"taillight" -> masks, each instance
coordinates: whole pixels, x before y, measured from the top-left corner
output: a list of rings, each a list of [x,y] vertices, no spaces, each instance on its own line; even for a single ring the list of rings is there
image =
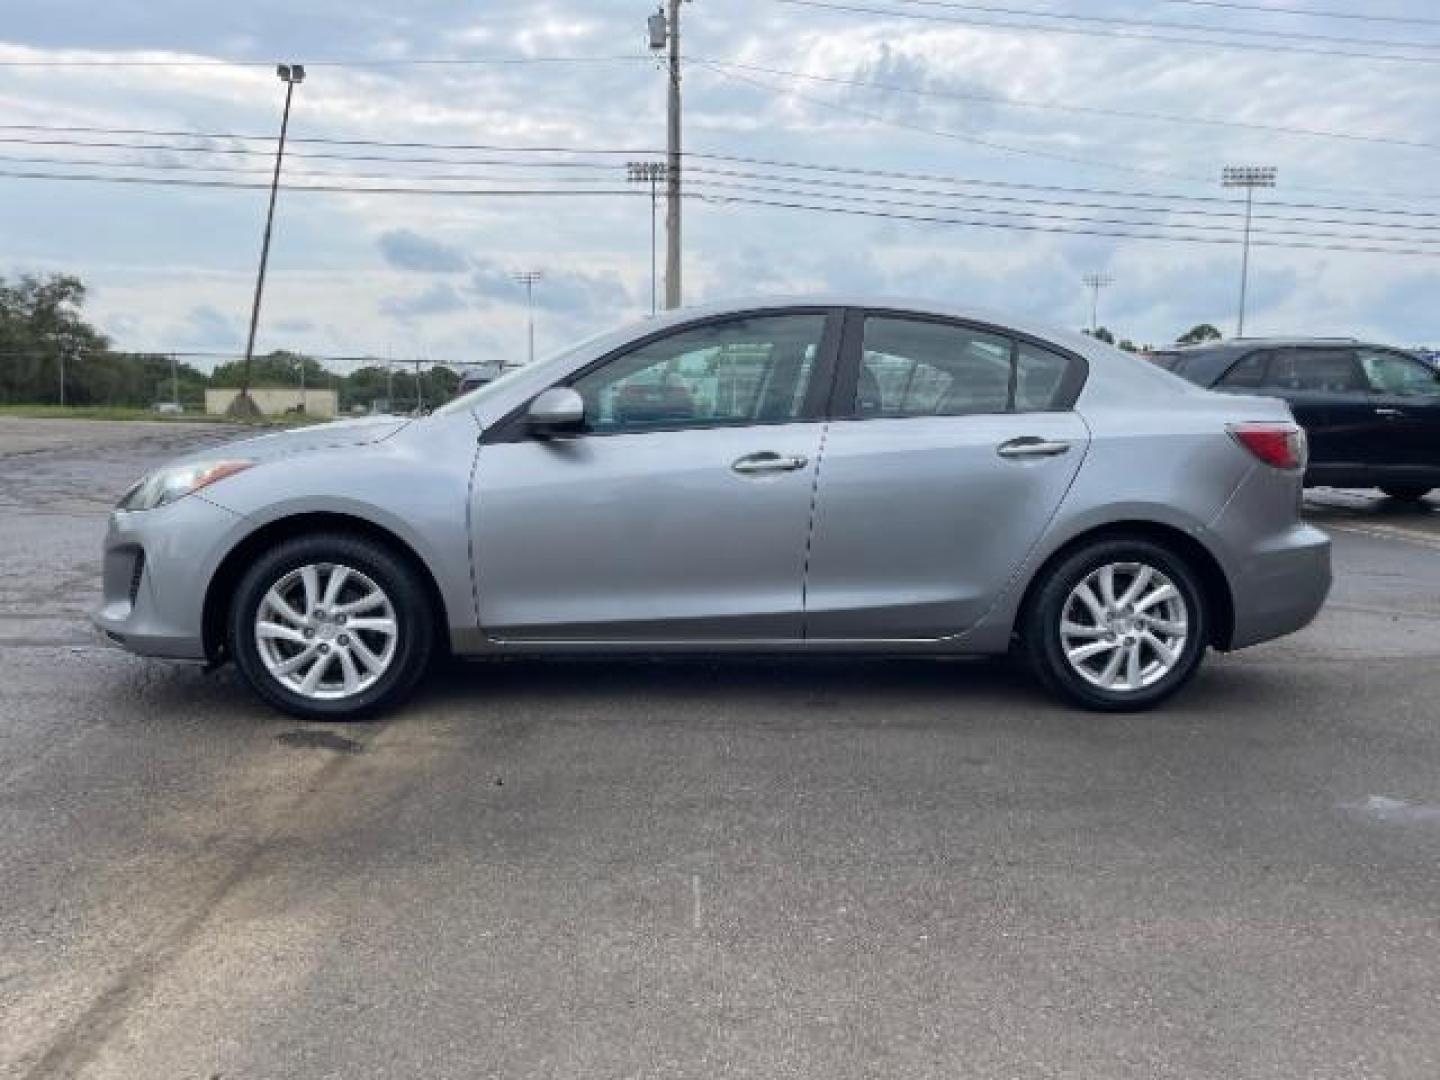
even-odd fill
[[[1279,469],[1299,469],[1305,466],[1307,459],[1307,444],[1304,430],[1294,423],[1272,422],[1247,422],[1227,425],[1227,429],[1232,437],[1255,457],[1266,464]]]

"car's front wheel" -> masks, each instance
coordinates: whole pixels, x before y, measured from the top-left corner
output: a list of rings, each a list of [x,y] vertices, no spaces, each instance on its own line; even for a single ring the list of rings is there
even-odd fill
[[[1396,500],[1408,502],[1421,502],[1429,492],[1430,488],[1418,485],[1390,485],[1381,487],[1382,493]]]
[[[229,650],[249,684],[270,704],[304,719],[354,720],[394,704],[410,691],[428,664],[433,644],[433,616],[423,583],[408,562],[386,547],[360,536],[337,533],[308,535],[286,540],[262,554],[242,577],[233,602],[227,629]]]
[[[1178,691],[1197,671],[1207,646],[1208,624],[1202,589],[1189,564],[1169,549],[1147,539],[1112,538],[1090,543],[1067,555],[1048,575],[1030,604],[1021,640],[1033,670],[1048,689],[1073,702],[1099,711],[1129,711],[1151,707]]]

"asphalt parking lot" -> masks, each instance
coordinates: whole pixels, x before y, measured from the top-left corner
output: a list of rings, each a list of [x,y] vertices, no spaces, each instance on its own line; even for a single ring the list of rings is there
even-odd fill
[[[438,674],[407,709],[380,724],[340,727],[298,724],[256,705],[233,673],[144,661],[98,644],[83,617],[98,591],[98,546],[109,506],[140,471],[217,433],[168,425],[83,425],[81,435],[0,419],[0,1075],[23,1077],[1098,1077],[1436,1077],[1440,1068],[1440,504],[1416,511],[1367,493],[1313,493],[1307,512],[1334,536],[1337,585],[1323,617],[1296,637],[1211,661],[1189,694],[1155,715],[1101,719],[1060,708],[1002,663],[821,661],[490,663]]]

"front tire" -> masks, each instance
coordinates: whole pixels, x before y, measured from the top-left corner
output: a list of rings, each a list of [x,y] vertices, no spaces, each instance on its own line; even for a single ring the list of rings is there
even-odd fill
[[[1203,592],[1189,563],[1164,546],[1145,539],[1112,538],[1089,543],[1063,558],[1048,574],[1029,606],[1021,633],[1023,649],[1036,676],[1054,694],[1086,708],[1106,712],[1138,711],[1155,706],[1181,689],[1198,670],[1207,646],[1209,627]]]
[[[1399,501],[1417,503],[1423,500],[1431,489],[1427,487],[1416,485],[1389,485],[1381,487],[1381,491],[1386,495]]]
[[[227,646],[248,683],[268,704],[306,720],[355,720],[394,706],[411,691],[429,663],[434,641],[434,615],[423,583],[410,563],[387,547],[360,536],[342,533],[305,535],[282,542],[259,556],[238,584],[227,625]]]

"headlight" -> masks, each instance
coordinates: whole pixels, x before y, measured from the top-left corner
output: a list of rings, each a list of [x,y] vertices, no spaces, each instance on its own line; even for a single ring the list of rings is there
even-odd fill
[[[131,511],[147,510],[166,505],[207,486],[251,467],[255,463],[247,460],[221,460],[166,467],[149,474],[131,488],[120,500],[119,509]]]

